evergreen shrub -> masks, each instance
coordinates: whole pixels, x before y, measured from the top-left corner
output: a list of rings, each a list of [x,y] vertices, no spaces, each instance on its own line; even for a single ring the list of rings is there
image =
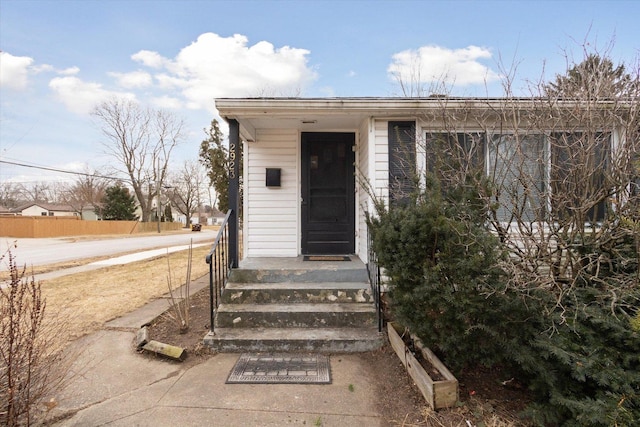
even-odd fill
[[[588,426],[632,426],[640,424],[640,332],[636,326],[639,314],[640,288],[638,284],[638,257],[635,231],[624,222],[608,224],[603,230],[587,236],[575,246],[581,257],[582,265],[570,282],[565,283],[560,291],[537,290],[534,295],[538,301],[546,301],[540,310],[540,326],[548,328],[523,344],[529,347],[528,352],[539,355],[533,364],[522,363],[521,366],[531,374],[529,381],[530,388],[537,393],[538,401],[529,412],[541,425]]]
[[[571,246],[580,256],[581,264],[572,277],[532,287],[532,278],[523,279],[520,287],[517,278],[507,277],[503,266],[512,264],[498,238],[486,228],[487,206],[477,186],[459,186],[443,189],[430,180],[425,189],[420,191],[405,205],[388,207],[378,201],[375,216],[368,219],[372,234],[372,245],[388,278],[391,316],[409,329],[438,354],[453,371],[477,365],[500,366],[511,371],[516,378],[529,386],[536,400],[525,413],[535,424],[543,426],[639,426],[640,414],[640,290],[638,279],[637,233],[621,222],[608,224],[611,230],[585,235],[583,240]]]
[[[454,370],[479,363],[488,366],[506,361],[503,354],[505,346],[511,348],[524,330],[525,307],[519,299],[508,294],[500,263],[504,258],[500,243],[496,236],[488,231],[485,224],[487,206],[472,185],[442,189],[433,181],[407,204],[388,208],[381,204],[377,206],[377,216],[369,218],[374,249],[389,281],[389,296],[392,315],[444,359],[446,364]]]

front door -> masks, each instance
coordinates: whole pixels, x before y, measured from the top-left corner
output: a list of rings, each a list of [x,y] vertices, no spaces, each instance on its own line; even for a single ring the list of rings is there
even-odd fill
[[[302,149],[302,254],[352,254],[355,250],[355,169],[353,148],[356,136],[352,133],[314,133],[308,132],[301,135]]]

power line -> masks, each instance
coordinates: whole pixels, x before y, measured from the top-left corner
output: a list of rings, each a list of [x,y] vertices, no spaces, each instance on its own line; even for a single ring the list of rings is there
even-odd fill
[[[43,166],[31,165],[23,163],[4,160],[0,160],[0,163],[8,164],[17,166],[30,168],[50,171],[69,174],[108,179],[111,180],[122,181],[123,179],[119,177],[115,177],[102,175],[91,174],[82,172],[78,172],[70,171],[49,167]],[[179,184],[183,184],[187,182],[187,181],[180,179],[170,180],[169,183]],[[18,184],[31,183],[37,183],[40,181],[11,181]]]
[[[0,160],[0,163],[8,164],[16,166],[50,171],[75,175],[80,175],[90,177],[102,178],[106,179],[115,180],[121,180],[121,178],[101,175],[92,174],[81,172],[77,172],[64,170],[50,167],[42,166],[30,165],[23,163],[7,161],[8,160]]]

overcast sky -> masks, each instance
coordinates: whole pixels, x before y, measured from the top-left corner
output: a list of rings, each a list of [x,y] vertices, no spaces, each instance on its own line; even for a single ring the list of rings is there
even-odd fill
[[[640,51],[640,1],[596,1],[294,1],[44,0],[0,0],[0,160],[72,171],[103,168],[111,161],[104,153],[100,131],[90,114],[96,104],[115,95],[136,100],[144,105],[170,110],[184,118],[187,124],[185,142],[174,156],[174,164],[197,158],[198,146],[215,113],[215,97],[278,96],[330,97],[402,95],[395,76],[419,75],[426,87],[434,80],[446,80],[455,96],[502,96],[501,77],[516,65],[516,89],[526,96],[527,81],[549,80],[566,70],[566,55],[579,62],[585,48],[608,53],[614,61],[635,68]],[[31,182],[47,179],[72,179],[72,176],[0,163],[0,181]]]

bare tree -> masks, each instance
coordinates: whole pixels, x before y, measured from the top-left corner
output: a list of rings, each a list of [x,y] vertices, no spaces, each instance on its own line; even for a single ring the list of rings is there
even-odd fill
[[[26,183],[20,184],[19,189],[23,200],[29,202],[51,203],[55,202],[54,197],[53,183],[47,182],[34,182],[32,183]]]
[[[144,108],[134,101],[114,98],[99,105],[92,113],[94,117],[98,119],[102,132],[107,139],[103,144],[107,151],[117,162],[120,169],[127,177],[142,211],[142,221],[149,221],[151,213],[153,199],[158,197],[167,173],[171,152],[181,142],[184,123],[182,119],[169,112]]]
[[[0,206],[11,209],[17,207],[21,199],[20,189],[18,184],[11,182],[2,182],[0,185]]]
[[[63,194],[63,199],[64,203],[69,205],[82,216],[85,208],[90,207],[97,212],[100,206],[100,202],[104,197],[106,187],[109,185],[106,179],[98,175],[87,170],[83,175],[78,175],[74,183],[67,186],[66,190]]]
[[[509,95],[497,100],[438,98],[441,107],[424,113],[418,123],[420,130],[418,153],[403,156],[417,156],[415,182],[423,181],[431,173],[440,181],[453,186],[468,185],[479,177],[488,175],[492,184],[491,192],[482,195],[491,208],[490,225],[503,241],[510,254],[508,266],[513,287],[526,292],[533,288],[555,290],[556,305],[563,311],[573,288],[587,272],[592,275],[605,270],[606,258],[592,259],[576,248],[579,242],[596,242],[603,247],[612,246],[622,238],[636,239],[628,228],[619,227],[628,219],[638,219],[640,139],[640,66],[627,70],[621,66],[615,67],[608,58],[586,53],[584,61],[569,68],[567,75],[558,76],[553,84],[539,83],[531,87],[531,96],[525,99]],[[619,287],[629,286],[639,279],[634,275],[619,275]],[[610,290],[615,299],[616,289],[612,286]],[[511,87],[512,82],[506,82],[505,87]],[[639,260],[626,260],[635,264]]]
[[[171,188],[169,195],[172,205],[182,214],[186,216],[186,227],[190,226],[193,213],[198,209],[202,202],[202,188],[205,183],[206,175],[202,166],[196,161],[185,161],[181,170],[170,182]]]

